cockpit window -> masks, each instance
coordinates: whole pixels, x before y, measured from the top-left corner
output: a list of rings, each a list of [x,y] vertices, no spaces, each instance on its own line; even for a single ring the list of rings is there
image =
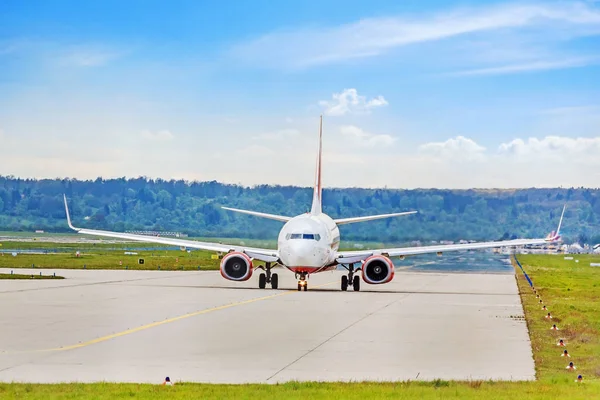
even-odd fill
[[[319,234],[308,234],[292,233],[286,235],[286,240],[294,239],[298,239],[313,240],[319,241],[321,238]]]

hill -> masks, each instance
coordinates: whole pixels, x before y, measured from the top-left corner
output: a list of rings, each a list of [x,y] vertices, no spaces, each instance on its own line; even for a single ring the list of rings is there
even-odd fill
[[[97,180],[51,179],[34,180],[0,176],[0,230],[23,231],[38,229],[59,232],[67,232],[62,196],[65,192],[69,199],[74,221],[80,226],[121,231],[136,230],[179,231],[193,236],[216,237],[275,238],[281,223],[232,213],[219,209],[222,205],[292,216],[309,210],[312,188],[261,185],[250,187],[213,182],[196,182],[142,178]],[[556,224],[563,204],[568,203],[563,232],[566,240],[594,243],[600,242],[600,190],[583,188],[454,190],[428,189],[405,190],[393,189],[334,188],[324,190],[324,211],[334,218],[415,210],[420,212],[415,216],[341,226],[344,239],[372,241],[403,242],[414,240],[469,239],[477,240],[546,235]]]

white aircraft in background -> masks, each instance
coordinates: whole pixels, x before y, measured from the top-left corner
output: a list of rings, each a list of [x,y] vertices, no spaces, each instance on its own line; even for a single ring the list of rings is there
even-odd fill
[[[390,282],[394,276],[395,268],[391,258],[430,253],[436,253],[440,256],[444,252],[452,251],[545,244],[560,240],[559,232],[564,214],[564,207],[557,230],[545,238],[512,240],[462,244],[391,248],[353,251],[339,251],[340,236],[339,225],[414,214],[414,211],[350,218],[333,219],[322,212],[322,192],[321,169],[322,141],[322,116],[319,132],[319,142],[312,207],[310,212],[295,217],[291,217],[223,207],[227,210],[279,221],[285,223],[279,234],[277,250],[168,238],[81,228],[74,227],[71,222],[66,196],[64,198],[67,221],[70,228],[83,234],[162,244],[225,253],[220,262],[220,273],[226,279],[234,281],[245,281],[250,279],[255,269],[260,268],[266,272],[259,274],[259,288],[265,288],[268,282],[274,290],[278,288],[278,273],[270,273],[273,267],[280,265],[295,273],[298,280],[298,290],[308,290],[307,280],[310,274],[331,270],[340,265],[348,270],[348,274],[341,277],[341,290],[345,292],[350,284],[355,292],[360,290],[360,280],[357,274],[360,271],[364,281],[369,284],[382,284]],[[253,260],[264,261],[265,266],[254,267]],[[361,267],[355,268],[356,263]]]

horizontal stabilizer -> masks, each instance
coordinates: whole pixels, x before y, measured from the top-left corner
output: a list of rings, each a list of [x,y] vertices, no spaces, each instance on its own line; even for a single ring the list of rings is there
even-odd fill
[[[418,212],[416,211],[410,211],[408,212],[395,213],[387,214],[374,215],[370,216],[358,217],[349,218],[335,219],[334,222],[338,225],[353,223],[369,221],[374,220],[387,218],[415,214]]]
[[[251,215],[263,218],[275,220],[283,222],[287,222],[292,218],[290,217],[284,216],[265,213],[245,210],[226,207],[223,206],[222,209],[235,212]]]

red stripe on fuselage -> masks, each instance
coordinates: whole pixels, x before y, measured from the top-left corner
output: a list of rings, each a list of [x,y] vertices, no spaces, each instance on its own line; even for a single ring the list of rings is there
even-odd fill
[[[294,267],[287,266],[286,268],[287,268],[293,272],[298,273],[305,273],[309,274],[321,272],[328,271],[335,269],[337,267],[334,265],[330,265],[332,266],[318,267],[294,266]]]

